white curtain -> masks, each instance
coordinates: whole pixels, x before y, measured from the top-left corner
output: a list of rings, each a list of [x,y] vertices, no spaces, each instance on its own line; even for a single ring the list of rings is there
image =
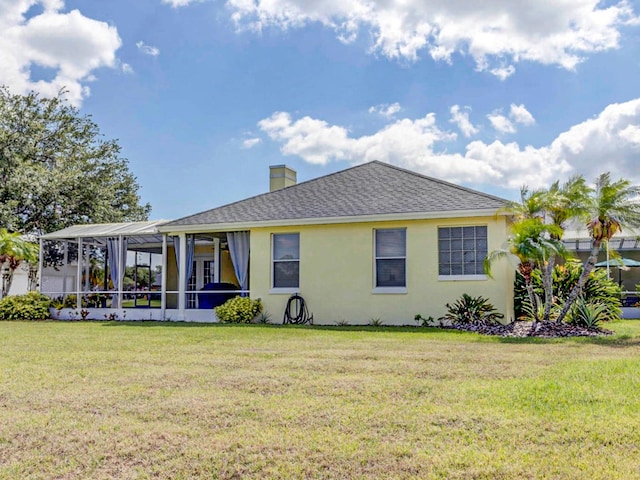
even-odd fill
[[[187,259],[186,284],[188,285],[189,280],[193,272],[193,263],[195,251],[195,235],[186,235],[187,245]],[[180,239],[178,236],[174,236],[173,239],[177,269],[180,273]]]
[[[121,286],[120,283],[120,279],[125,270],[127,257],[128,240],[125,238],[122,239],[122,247],[121,260],[120,264],[118,263],[119,253],[118,245],[119,239],[117,238],[108,238],[107,242],[108,256],[108,260],[110,272],[110,276],[115,290],[119,291]]]
[[[248,290],[248,270],[250,250],[250,231],[241,231],[239,232],[231,232],[227,233],[227,237],[230,255],[236,276],[240,284],[241,290]],[[242,296],[246,296],[246,293],[242,293]]]

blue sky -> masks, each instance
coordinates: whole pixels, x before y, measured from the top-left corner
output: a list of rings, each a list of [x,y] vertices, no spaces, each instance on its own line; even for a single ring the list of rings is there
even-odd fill
[[[267,191],[269,165],[285,163],[297,169],[299,182],[375,159],[513,199],[522,185],[541,186],[579,172],[591,179],[604,170],[640,182],[640,4],[628,1],[565,0],[561,2],[494,0],[488,3],[471,0],[324,0],[149,0],[123,1],[4,0],[0,10],[0,82],[18,94],[32,89],[50,96],[65,86],[69,100],[94,118],[107,138],[117,138],[140,184],[142,200],[152,203],[152,218],[176,218]]]

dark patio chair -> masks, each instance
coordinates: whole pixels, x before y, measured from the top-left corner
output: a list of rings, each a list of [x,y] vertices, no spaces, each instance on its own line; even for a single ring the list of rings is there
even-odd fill
[[[219,283],[210,283],[204,286],[198,293],[198,297],[199,309],[211,309],[217,306],[224,304],[226,301],[239,295],[239,293],[231,292],[239,290],[239,287],[230,283],[221,282]]]

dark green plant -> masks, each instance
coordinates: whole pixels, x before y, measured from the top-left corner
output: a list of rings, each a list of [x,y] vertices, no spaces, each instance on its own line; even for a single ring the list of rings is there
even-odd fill
[[[433,316],[428,316],[426,319],[424,316],[423,318],[421,314],[417,314],[414,318],[415,321],[417,326],[428,327],[436,324],[436,321]]]
[[[383,321],[379,318],[371,318],[369,324],[369,326],[378,327],[383,326]]]
[[[494,306],[485,298],[480,296],[476,297],[472,297],[467,294],[463,294],[454,304],[446,304],[448,313],[443,316],[441,320],[447,320],[456,325],[489,325],[499,323],[500,319],[504,318],[504,315],[498,312]]]
[[[590,274],[583,289],[583,298],[589,303],[600,303],[606,305],[609,313],[608,318],[612,319],[619,318],[621,314],[620,301],[621,290],[617,283],[607,277],[606,269],[595,269]],[[552,274],[553,294],[556,306],[561,303],[563,299],[567,298],[582,273],[582,264],[578,261],[568,261],[563,265],[556,265]],[[514,291],[514,306],[516,318],[525,317],[530,304],[527,291],[523,280],[516,275]],[[531,277],[535,295],[543,295],[542,276],[540,270],[534,270]]]
[[[606,304],[600,303],[590,303],[583,297],[579,297],[572,306],[567,317],[567,321],[575,325],[591,329],[597,329],[601,321],[609,319],[608,309]]]
[[[0,300],[0,320],[45,320],[50,318],[49,309],[51,302],[50,298],[37,292],[30,292],[24,295],[8,296]]]
[[[262,311],[257,318],[257,323],[262,324],[270,324],[272,316],[271,313],[270,313],[266,311]]]
[[[525,301],[522,305],[522,316],[519,318],[524,318],[529,321],[533,321],[536,317],[536,312],[537,314],[537,318],[543,318],[544,312],[546,308],[546,304],[536,295],[537,305],[537,312],[534,311],[528,298],[529,297],[525,298]],[[556,320],[559,314],[561,307],[557,304],[553,304],[549,310],[548,318],[552,321]]]
[[[214,309],[217,317],[222,323],[249,323],[258,315],[263,311],[261,299],[257,299],[253,300],[248,297],[244,297],[236,296]]]

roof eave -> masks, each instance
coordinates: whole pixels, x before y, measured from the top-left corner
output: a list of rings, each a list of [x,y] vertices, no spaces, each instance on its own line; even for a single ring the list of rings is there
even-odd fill
[[[168,234],[191,233],[215,231],[232,231],[249,230],[253,228],[334,224],[399,221],[408,220],[426,220],[456,218],[499,216],[506,216],[506,214],[494,208],[488,209],[460,210],[433,212],[416,212],[385,214],[351,216],[329,217],[317,217],[297,219],[283,219],[260,221],[219,223],[184,225],[166,225],[157,227],[159,232]]]

